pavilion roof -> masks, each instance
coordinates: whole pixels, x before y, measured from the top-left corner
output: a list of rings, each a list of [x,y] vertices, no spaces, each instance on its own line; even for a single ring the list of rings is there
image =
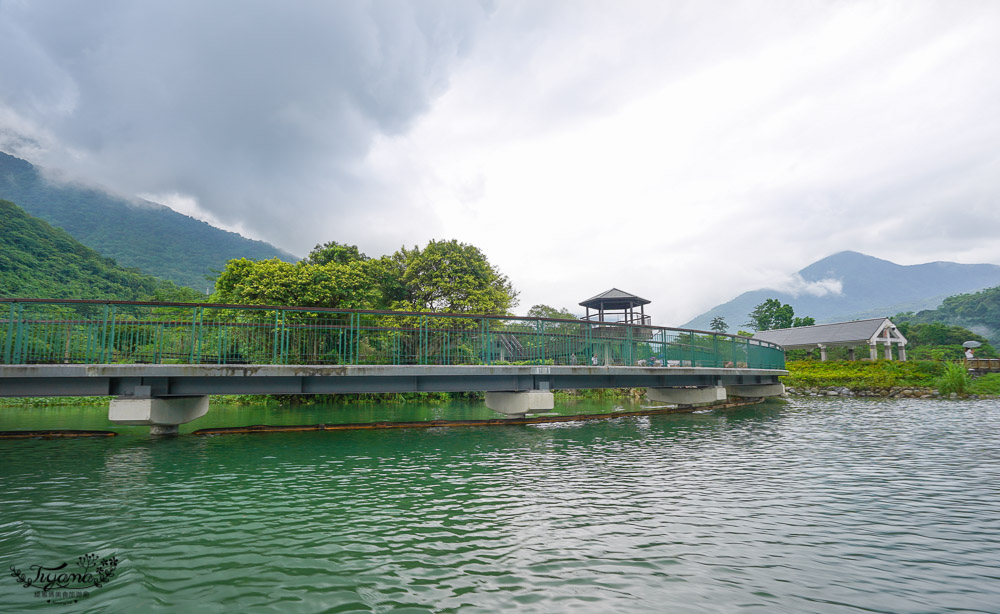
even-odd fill
[[[651,303],[651,301],[623,291],[617,288],[613,288],[584,301],[579,303],[580,306],[596,309],[615,310],[622,310]]]
[[[870,319],[810,326],[770,330],[757,332],[752,338],[779,344],[786,349],[814,348],[819,345],[838,346],[868,345],[877,338],[885,340],[880,336],[886,328],[890,328],[890,339],[892,343],[905,343],[907,342],[888,318]]]

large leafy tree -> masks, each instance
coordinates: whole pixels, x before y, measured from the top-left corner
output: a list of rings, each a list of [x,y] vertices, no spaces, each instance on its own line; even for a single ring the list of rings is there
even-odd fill
[[[402,284],[405,294],[403,301],[396,301],[395,307],[426,311],[465,313],[507,314],[517,303],[517,294],[508,278],[489,262],[485,255],[476,247],[456,241],[432,241],[422,250],[416,247],[411,250],[401,249],[392,259],[402,266]]]
[[[361,261],[344,264],[333,262],[321,265],[310,264],[304,261],[293,264],[274,259],[258,261],[241,259],[230,261],[216,282],[216,291],[212,298],[216,302],[236,304],[282,305],[371,309],[382,306],[382,292],[378,283],[380,268],[376,263]]]
[[[245,259],[231,260],[218,278],[213,300],[222,303],[370,309],[385,309],[506,314],[515,305],[517,295],[506,276],[502,275],[477,248],[454,241],[431,241],[425,249],[402,249],[395,254],[372,260],[353,247],[332,242],[318,246],[306,260],[293,264],[274,259],[258,261]]]
[[[326,243],[316,245],[307,257],[306,262],[310,264],[321,265],[333,262],[340,264],[348,264],[353,262],[369,260],[368,256],[361,252],[356,245],[348,245],[339,243],[335,241],[331,241]]]
[[[754,310],[748,315],[748,320],[744,325],[749,327],[758,332],[768,330],[815,325],[815,320],[811,317],[795,317],[794,310],[791,305],[781,303],[779,299],[770,298],[755,306]]]

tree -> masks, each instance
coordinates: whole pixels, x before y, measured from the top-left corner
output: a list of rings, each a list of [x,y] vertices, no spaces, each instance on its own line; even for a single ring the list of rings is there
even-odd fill
[[[527,313],[527,317],[534,318],[547,318],[556,319],[577,320],[579,318],[564,308],[559,310],[544,304],[539,304],[531,307]]]
[[[366,309],[384,309],[506,314],[516,305],[517,294],[507,277],[493,267],[479,249],[456,241],[431,241],[424,250],[404,248],[390,256],[371,260],[354,247],[331,242],[320,246],[305,260],[292,264],[275,259],[258,261],[246,259],[231,260],[219,276],[212,300],[225,303]]]
[[[340,264],[347,264],[353,262],[369,260],[368,256],[360,252],[356,245],[351,245],[341,244],[335,241],[331,241],[323,244],[317,244],[307,257],[305,261],[309,264],[321,265],[333,262]]]
[[[757,305],[748,316],[749,320],[743,325],[751,327],[756,332],[767,330],[813,325],[815,321],[812,317],[795,318],[792,306],[788,304],[783,304],[777,299],[771,298]]]
[[[476,247],[456,241],[432,241],[422,250],[416,247],[411,250],[403,248],[393,256],[393,260],[402,265],[402,283],[406,297],[395,304],[394,308],[461,313],[508,314],[517,303],[517,294],[508,278],[489,262],[485,255]]]
[[[725,333],[728,329],[728,325],[726,322],[724,317],[720,316],[717,316],[711,320],[710,327],[711,330],[718,333]]]
[[[371,309],[382,307],[384,302],[379,280],[380,268],[377,261],[357,261],[345,264],[333,262],[322,265],[317,265],[302,261],[294,264],[275,259],[256,261],[246,259],[230,260],[216,283],[216,290],[211,299],[216,302],[242,304]]]

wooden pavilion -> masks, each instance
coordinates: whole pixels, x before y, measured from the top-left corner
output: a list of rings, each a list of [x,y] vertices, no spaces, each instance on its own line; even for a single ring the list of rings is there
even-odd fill
[[[616,288],[613,288],[578,304],[586,308],[586,314],[583,320],[602,322],[647,325],[651,324],[651,318],[644,314],[644,306],[651,301],[623,291]],[[591,310],[596,310],[592,315]]]

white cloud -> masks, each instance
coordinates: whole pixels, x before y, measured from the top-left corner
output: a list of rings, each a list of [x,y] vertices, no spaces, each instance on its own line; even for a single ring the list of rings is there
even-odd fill
[[[778,291],[787,293],[795,297],[805,294],[818,297],[830,295],[840,295],[843,289],[843,285],[842,281],[838,279],[828,278],[815,281],[807,281],[799,274],[795,273],[782,282],[774,285],[773,289]]]

